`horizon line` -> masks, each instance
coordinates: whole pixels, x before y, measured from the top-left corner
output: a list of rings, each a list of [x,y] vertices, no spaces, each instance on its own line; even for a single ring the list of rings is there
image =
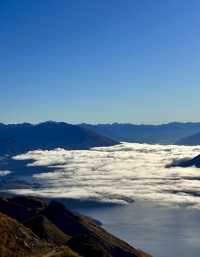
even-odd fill
[[[0,122],[0,125],[7,125],[5,126],[12,125],[20,125],[24,124],[31,125],[37,125],[47,123],[63,123],[77,126],[80,125],[94,125],[92,126],[99,125],[126,125],[145,126],[158,126],[174,124],[196,124],[200,123],[200,121],[173,121],[157,123],[148,123],[126,122],[87,122],[70,122],[66,121],[50,120],[44,120],[46,121],[30,122],[23,121],[21,122],[14,122],[8,123],[4,122]]]

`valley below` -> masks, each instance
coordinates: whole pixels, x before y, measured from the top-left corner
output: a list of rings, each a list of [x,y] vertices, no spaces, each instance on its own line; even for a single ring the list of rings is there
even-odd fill
[[[43,197],[49,199],[58,199],[67,207],[99,221],[106,230],[123,239],[129,243],[157,257],[179,256],[184,257],[199,257],[200,231],[200,212],[200,170],[196,167],[168,167],[169,164],[181,159],[187,159],[198,155],[200,151],[200,146],[155,145],[132,143],[123,143],[113,146],[92,148],[88,150],[65,150],[60,148],[52,150],[37,150],[11,157],[7,156],[1,159],[0,174],[1,196],[18,195],[29,195]]]
[[[198,209],[187,207],[160,206],[159,204],[151,201],[144,201],[140,200],[125,206],[89,208],[75,208],[80,212],[93,218],[98,219],[102,222],[104,228],[132,245],[134,245],[143,250],[150,253],[156,257],[180,256],[183,257],[199,257],[200,233],[200,213]]]

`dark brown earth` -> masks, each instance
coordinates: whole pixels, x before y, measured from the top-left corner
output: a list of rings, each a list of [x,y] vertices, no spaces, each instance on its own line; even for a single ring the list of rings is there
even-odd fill
[[[65,208],[64,205],[56,201],[52,201],[48,203],[44,200],[32,197],[16,197],[12,198],[0,198],[0,257],[7,257],[76,257],[80,256],[89,257],[152,257],[152,256],[131,246],[125,242],[112,235],[99,226],[93,223],[91,219],[75,213]]]

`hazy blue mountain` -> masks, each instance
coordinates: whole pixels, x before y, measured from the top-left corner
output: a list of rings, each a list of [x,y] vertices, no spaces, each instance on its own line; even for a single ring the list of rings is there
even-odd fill
[[[195,156],[194,158],[188,159],[176,160],[171,163],[172,164],[167,165],[168,168],[173,167],[190,167],[194,166],[198,168],[200,168],[200,155]]]
[[[181,139],[176,141],[176,144],[181,145],[200,145],[200,132],[194,134],[181,138]]]
[[[106,137],[84,128],[62,122],[44,122],[36,125],[24,123],[25,124],[10,124],[8,125],[0,124],[0,154],[6,154],[24,152],[29,150],[40,149],[53,149],[58,147],[68,149],[87,149],[91,147],[104,146],[109,146],[119,143]]]
[[[166,124],[158,125],[148,125],[122,124],[118,123],[108,124],[99,124],[95,125],[87,124],[80,124],[79,126],[95,131],[95,132],[108,137],[114,140],[131,142],[148,143],[169,144],[173,144],[180,139],[191,135],[200,131],[200,123],[184,123],[174,122]]]

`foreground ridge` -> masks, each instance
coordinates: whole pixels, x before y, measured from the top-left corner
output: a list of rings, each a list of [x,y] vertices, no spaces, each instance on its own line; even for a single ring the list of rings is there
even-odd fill
[[[4,198],[0,198],[0,256],[5,257],[79,257],[77,256],[92,257],[152,257],[152,256],[131,246],[125,242],[112,235],[96,224],[89,218],[75,213],[67,209],[64,205],[57,201],[48,202],[42,199],[31,197],[22,197]]]

